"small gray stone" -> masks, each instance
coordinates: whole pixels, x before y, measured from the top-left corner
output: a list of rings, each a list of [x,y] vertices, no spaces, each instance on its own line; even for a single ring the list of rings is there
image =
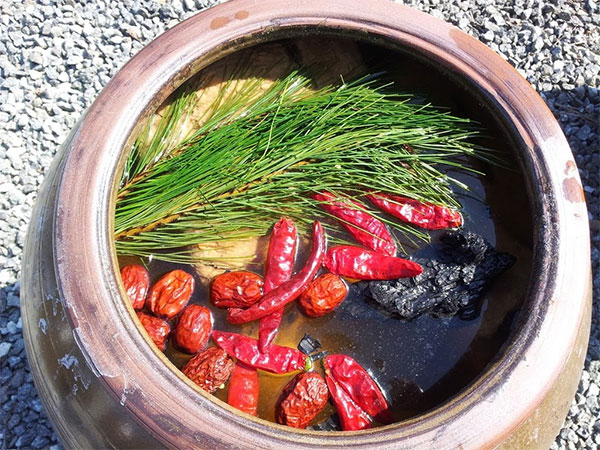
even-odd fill
[[[545,43],[542,37],[538,37],[535,41],[534,44],[534,48],[537,52],[538,51],[542,50],[543,47],[544,49]]]
[[[569,441],[574,443],[578,441],[578,438],[576,433],[572,429],[568,429],[567,434],[567,438]]]
[[[600,408],[600,406],[598,402],[598,397],[596,396],[588,396],[586,402],[587,407],[595,414],[599,412]]]
[[[582,140],[586,140],[590,134],[591,130],[590,126],[586,124],[582,126],[577,133],[577,137]]]
[[[12,346],[12,344],[7,342],[3,342],[1,343],[0,344],[0,357],[2,357],[6,356],[9,352]]]
[[[73,53],[66,59],[66,64],[69,65],[77,65],[82,63],[83,59],[84,58],[80,55]]]
[[[494,40],[494,32],[489,30],[481,36],[485,41],[490,42]]]

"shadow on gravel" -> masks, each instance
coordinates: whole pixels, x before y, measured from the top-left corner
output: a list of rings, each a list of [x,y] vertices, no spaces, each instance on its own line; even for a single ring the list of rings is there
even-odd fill
[[[600,360],[600,89],[587,86],[583,86],[570,90],[553,90],[540,93],[556,117],[559,121],[572,149],[581,178],[585,194],[590,222],[593,284],[593,313],[590,343],[587,356],[588,360]]]
[[[0,449],[27,448],[63,448],[57,445],[57,439],[47,418],[33,383],[24,348],[20,307],[19,282],[0,288],[0,332],[1,336],[0,351]]]

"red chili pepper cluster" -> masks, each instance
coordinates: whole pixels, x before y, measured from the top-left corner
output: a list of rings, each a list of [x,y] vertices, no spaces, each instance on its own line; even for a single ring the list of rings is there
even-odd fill
[[[381,193],[367,195],[367,199],[377,207],[387,213],[408,223],[430,230],[461,227],[463,220],[460,212],[447,207],[423,202],[417,200],[404,197]]]
[[[389,256],[395,256],[397,251],[396,244],[394,239],[383,222],[367,212],[366,206],[358,202],[345,199],[338,199],[334,194],[327,192],[323,192],[313,196],[315,200],[321,201],[321,206],[329,213],[340,220],[343,227],[349,231],[356,241],[368,248],[382,254]]]
[[[325,265],[330,272],[347,278],[363,280],[385,280],[415,276],[421,273],[422,269],[418,264],[396,257],[396,245],[394,239],[384,223],[369,212],[366,205],[353,200],[337,196],[329,192],[321,192],[313,196],[325,210],[341,222],[342,226],[347,229],[357,242],[367,248],[348,246],[341,246],[330,248],[325,259]],[[428,229],[437,229],[462,226],[462,216],[459,212],[443,206],[426,203],[413,199],[381,193],[374,193],[366,196],[369,201],[383,211],[413,225]]]
[[[233,308],[229,309],[227,318],[230,323],[236,324],[240,324],[260,319],[273,313],[279,310],[289,303],[295,300],[301,295],[303,291],[314,278],[322,264],[325,251],[326,240],[323,228],[319,222],[314,222],[313,227],[312,236],[313,240],[311,253],[304,267],[287,281],[265,294],[258,302],[246,309]]]
[[[173,334],[173,343],[178,349],[194,355],[182,369],[184,374],[203,389],[211,393],[224,386],[229,379],[228,403],[240,410],[257,416],[259,391],[258,370],[279,374],[301,373],[288,383],[276,404],[276,417],[279,423],[304,429],[325,406],[330,395],[338,413],[343,430],[358,430],[370,427],[374,420],[386,424],[392,421],[387,401],[372,377],[351,357],[343,355],[329,355],[322,360],[326,379],[312,370],[312,358],[325,356],[325,351],[311,357],[296,349],[272,344],[280,324],[285,306],[299,298],[300,307],[308,317],[319,317],[331,312],[343,302],[349,288],[340,277],[367,280],[381,280],[415,276],[423,272],[419,264],[396,257],[396,243],[385,224],[370,213],[364,204],[323,192],[314,196],[325,210],[337,219],[364,248],[346,245],[336,246],[326,249],[326,239],[322,224],[314,222],[312,230],[312,248],[306,263],[297,273],[293,273],[297,248],[297,231],[293,221],[284,217],[274,225],[268,248],[264,277],[247,271],[230,272],[217,276],[211,284],[210,295],[214,307],[228,308],[227,320],[234,325],[260,320],[258,339],[239,334],[212,330],[211,310],[199,305],[186,306],[194,289],[194,277],[178,269],[165,275],[149,289],[149,275],[142,266],[127,266],[122,269],[122,279],[134,309],[141,310],[145,306],[152,314],[138,311],[138,318],[158,348],[164,351],[171,327],[168,321],[178,317]],[[460,213],[435,205],[426,204],[410,199],[377,193],[368,195],[369,201],[384,211],[407,222],[429,229],[458,226],[463,222]],[[205,348],[211,335],[217,347]],[[330,272],[316,277],[323,266]]]

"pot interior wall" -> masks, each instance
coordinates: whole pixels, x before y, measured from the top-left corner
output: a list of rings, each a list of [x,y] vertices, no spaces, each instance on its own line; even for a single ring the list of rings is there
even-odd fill
[[[469,162],[486,176],[451,172],[454,177],[470,186],[470,191],[455,190],[465,210],[465,228],[483,236],[499,250],[514,255],[518,260],[511,269],[499,277],[478,304],[480,312],[473,317],[433,318],[426,315],[408,322],[391,318],[376,310],[371,303],[359,296],[347,299],[343,306],[326,318],[302,322],[302,328],[295,327],[294,334],[286,337],[285,321],[278,343],[293,346],[305,331],[320,339],[328,350],[352,355],[374,373],[391,401],[397,420],[408,419],[427,412],[448,401],[484,374],[487,367],[502,355],[515,328],[516,320],[525,302],[531,273],[533,244],[532,215],[517,145],[491,107],[472,90],[464,80],[458,80],[438,66],[401,49],[393,49],[377,44],[323,36],[310,39],[315,52],[320,48],[358,52],[366,73],[383,73],[383,77],[392,81],[398,91],[416,94],[426,102],[449,110],[453,115],[474,119],[482,131],[478,144],[498,152],[505,168],[478,161]],[[261,374],[261,417],[273,420],[272,403],[289,378],[276,378]],[[291,58],[298,57],[298,44],[304,37],[259,44],[265,46],[280,45]],[[178,265],[157,262],[150,265],[152,281]],[[176,367],[181,367],[189,357],[178,352],[170,346],[166,353]],[[213,310],[216,329],[239,331],[224,321],[225,315]],[[207,286],[201,285],[192,298],[193,302],[207,305]],[[414,255],[426,257],[433,255],[431,248],[424,246],[410,248]],[[226,400],[226,389],[216,395],[221,400]],[[434,243],[442,233],[431,233]],[[132,261],[127,258],[120,258],[121,265]],[[371,331],[368,337],[360,332],[367,328]]]

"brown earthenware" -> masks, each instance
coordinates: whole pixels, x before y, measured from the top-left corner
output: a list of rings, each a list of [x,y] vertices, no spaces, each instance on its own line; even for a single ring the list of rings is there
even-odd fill
[[[561,426],[576,388],[586,351],[590,323],[591,283],[587,215],[581,184],[570,149],[554,117],[534,90],[512,67],[484,45],[455,28],[428,15],[387,1],[311,0],[300,2],[234,0],[194,16],[160,36],[131,60],[106,87],[72,132],[49,172],[37,202],[29,229],[23,268],[22,304],[26,345],[36,385],[61,441],[68,447],[85,448],[115,447],[244,448],[402,447],[411,448],[547,447]],[[493,113],[516,148],[525,178],[534,222],[534,253],[533,274],[520,320],[497,360],[475,381],[454,398],[429,413],[401,423],[362,432],[336,433],[298,431],[245,416],[196,389],[163,355],[154,350],[138,327],[119,281],[112,232],[115,191],[135,127],[186,79],[224,55],[261,42],[307,35],[342,36],[413,54],[466,87]]]

